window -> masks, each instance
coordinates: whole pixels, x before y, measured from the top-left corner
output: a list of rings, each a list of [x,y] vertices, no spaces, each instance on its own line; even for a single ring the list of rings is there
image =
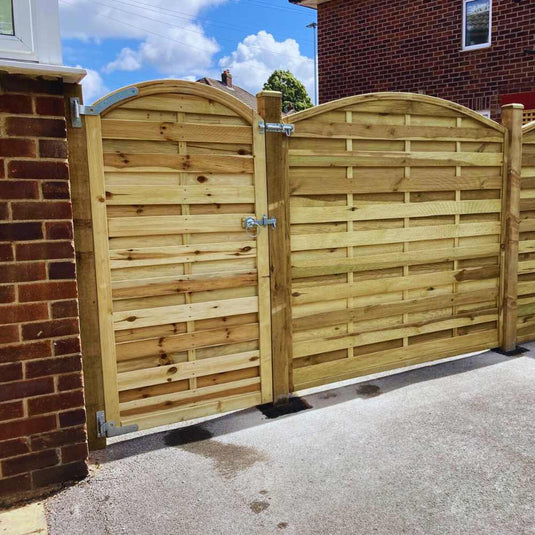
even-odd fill
[[[59,28],[58,0],[0,0],[0,59],[42,63],[61,65],[61,52]]]
[[[491,0],[463,0],[463,50],[471,50],[489,47],[491,43],[491,35],[492,5]]]
[[[483,110],[476,111],[484,117],[491,119],[491,114],[490,109],[487,109]]]
[[[14,34],[13,9],[12,0],[0,0],[0,35],[6,35],[13,36]]]

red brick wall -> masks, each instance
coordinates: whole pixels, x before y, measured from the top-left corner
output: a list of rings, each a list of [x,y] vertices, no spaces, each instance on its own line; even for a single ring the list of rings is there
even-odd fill
[[[39,81],[21,77],[6,75],[0,78],[0,498],[87,475],[84,396],[82,380],[73,233],[62,83]]]
[[[535,56],[525,54],[523,49],[535,49],[535,1],[493,0],[493,25],[492,48],[462,52],[462,0],[332,0],[318,7],[320,101],[324,102],[355,94],[382,91],[424,91],[428,94],[451,100],[470,107],[478,107],[471,99],[484,96],[491,100],[491,111],[496,115],[500,94],[535,91]]]

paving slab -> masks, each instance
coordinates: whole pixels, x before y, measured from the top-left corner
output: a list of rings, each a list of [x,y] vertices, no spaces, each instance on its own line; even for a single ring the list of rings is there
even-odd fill
[[[262,534],[327,535],[331,534],[514,535],[535,534],[535,345],[529,344],[530,353],[512,358],[489,352],[480,355],[330,388],[303,397],[312,408],[271,420],[256,409],[138,434],[133,438],[116,440],[106,450],[92,454],[90,478],[46,500],[50,535],[118,534],[123,533],[170,535],[246,535]]]
[[[0,512],[0,535],[48,535],[45,508],[43,502],[35,502],[33,503],[17,507]]]

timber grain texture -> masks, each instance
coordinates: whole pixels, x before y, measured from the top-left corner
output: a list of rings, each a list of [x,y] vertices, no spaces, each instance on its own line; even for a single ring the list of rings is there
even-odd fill
[[[460,106],[427,96],[389,93],[350,97],[289,116],[286,121],[295,124],[295,135],[289,138],[288,173],[290,193],[293,360],[293,386],[296,390],[499,345],[502,298],[503,255],[502,251],[506,128]]]
[[[535,339],[535,121],[523,126],[523,155],[520,200],[520,230],[518,276],[518,342],[525,342]]]
[[[260,117],[242,103],[220,91],[196,83],[165,81],[138,84],[138,96],[109,108],[100,116],[86,117],[96,275],[106,417],[120,425],[137,424],[141,429],[269,402],[272,398],[268,235],[264,228],[255,236],[245,233],[242,221],[249,216],[260,218],[267,212],[265,140],[259,132]]]
[[[520,296],[518,319],[520,339],[533,339],[535,296],[530,287],[535,279],[535,127],[525,127],[519,258],[520,281],[517,287],[518,206],[520,157],[520,116],[516,107],[504,108],[504,127],[462,106],[432,97],[400,93],[361,95],[325,104],[284,118],[295,126],[295,135],[259,134],[259,121],[281,122],[280,95],[269,91],[258,94],[260,115],[227,94],[196,83],[158,80],[137,86],[140,94],[86,120],[99,326],[107,420],[146,428],[271,402],[284,403],[291,392],[364,375],[500,346],[508,350],[516,344],[517,290]],[[249,234],[242,228],[245,217],[276,216],[278,228]]]

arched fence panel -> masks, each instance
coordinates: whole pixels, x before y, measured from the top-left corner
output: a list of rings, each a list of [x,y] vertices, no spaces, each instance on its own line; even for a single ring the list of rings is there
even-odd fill
[[[460,106],[432,97],[392,93],[351,97],[287,117],[296,130],[288,142],[288,175],[290,194],[292,346],[293,389],[298,390],[348,378],[499,346],[502,299],[504,199],[506,128]]]

